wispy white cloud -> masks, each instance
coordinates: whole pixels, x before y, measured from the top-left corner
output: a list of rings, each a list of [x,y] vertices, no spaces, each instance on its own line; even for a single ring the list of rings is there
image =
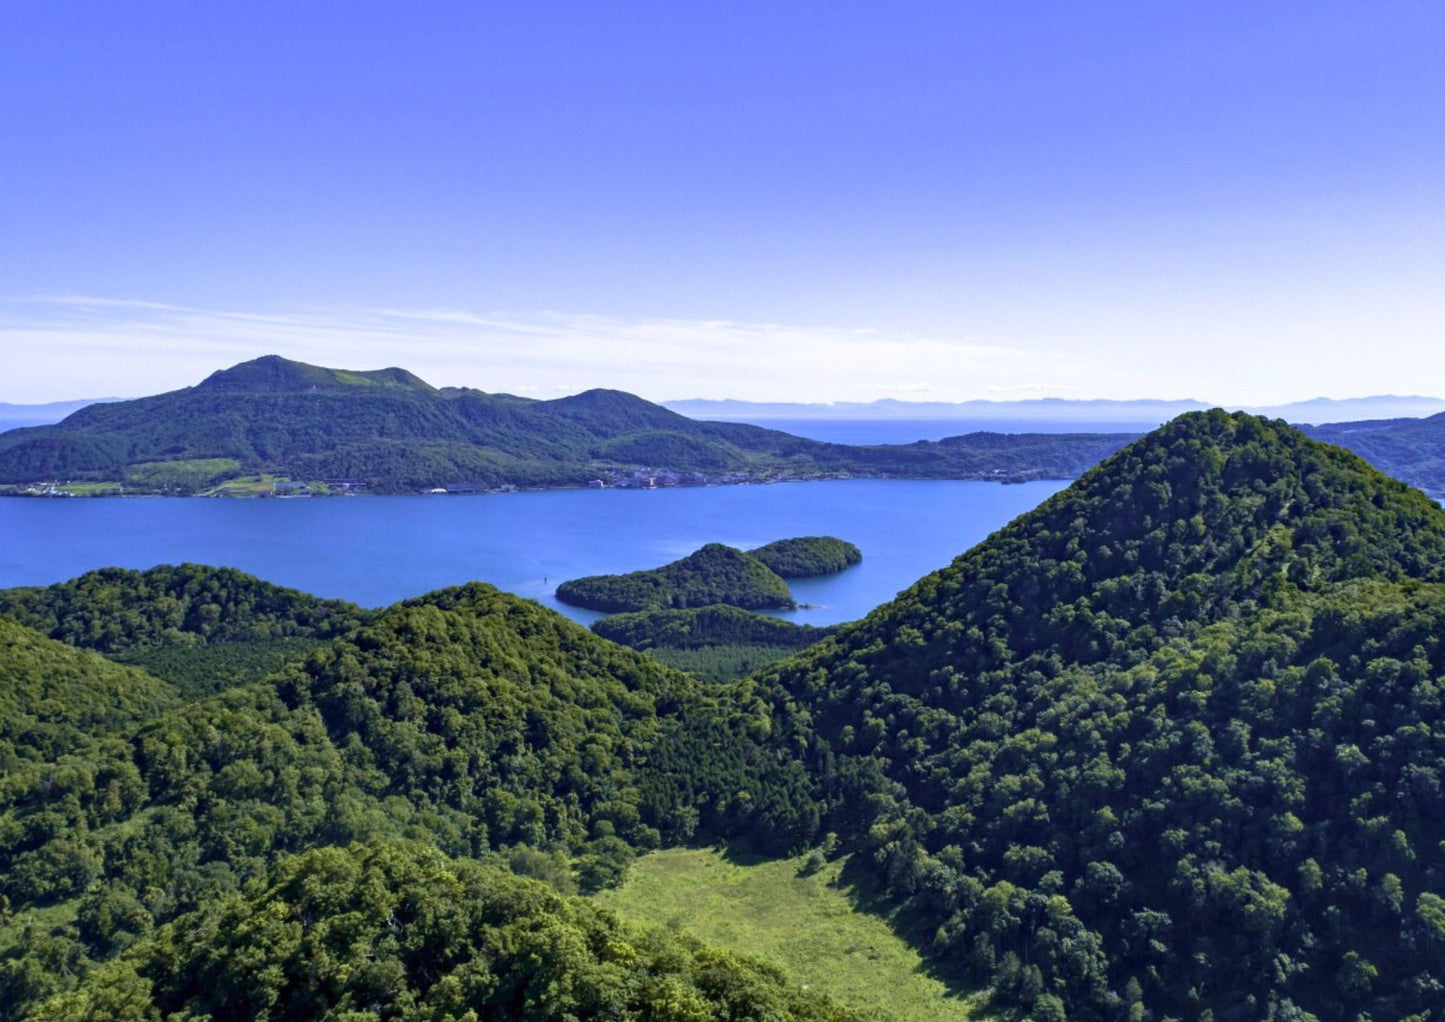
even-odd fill
[[[992,388],[1044,388],[1039,361],[1024,350],[970,338],[926,337],[875,330],[722,320],[636,319],[557,312],[518,316],[445,308],[302,308],[258,311],[214,310],[140,300],[64,295],[0,301],[0,348],[6,353],[0,400],[33,401],[103,394],[142,394],[189,385],[218,368],[267,353],[333,366],[363,369],[400,364],[436,384],[533,394],[615,386],[654,399],[697,397],[819,401],[894,397],[954,399],[982,396]],[[1069,372],[1055,360],[1046,368],[1062,381],[1054,392],[1068,392]]]

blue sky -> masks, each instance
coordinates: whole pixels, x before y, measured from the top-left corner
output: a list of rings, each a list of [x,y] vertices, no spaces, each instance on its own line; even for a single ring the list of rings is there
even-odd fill
[[[11,0],[0,14],[0,401],[143,393],[192,383],[211,369],[267,352],[350,367],[402,364],[437,382],[542,394],[614,385],[651,397],[794,399],[1155,396],[1260,404],[1308,397],[1445,391],[1445,4],[1431,3],[629,3],[63,3]]]

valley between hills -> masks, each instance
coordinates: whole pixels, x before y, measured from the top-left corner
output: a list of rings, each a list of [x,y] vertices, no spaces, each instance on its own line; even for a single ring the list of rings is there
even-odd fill
[[[704,680],[482,583],[448,588],[373,611],[275,586],[233,570],[195,565],[93,572],[61,585],[0,591],[0,1018],[48,1019],[856,1019],[881,1017],[840,982],[823,990],[772,937],[727,919],[746,889],[807,929],[843,907],[883,922],[890,936],[809,944],[840,973],[865,942],[888,968],[934,981],[907,996],[948,998],[948,1011],[1043,1020],[1436,1018],[1445,984],[1445,825],[1439,810],[1445,767],[1445,510],[1352,454],[1273,421],[1215,411],[1185,415],[1112,455],[1064,490],[865,617],[740,678]],[[735,903],[704,893],[681,918],[672,904],[714,881]],[[648,622],[634,633],[676,634],[693,626]],[[676,858],[726,852],[730,868]]]

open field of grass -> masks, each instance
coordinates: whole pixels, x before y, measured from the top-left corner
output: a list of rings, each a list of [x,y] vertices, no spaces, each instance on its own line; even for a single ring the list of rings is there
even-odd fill
[[[157,490],[176,490],[188,492],[222,481],[237,474],[240,469],[240,462],[232,458],[209,458],[131,464],[126,470],[126,479],[129,484]]]
[[[848,890],[838,883],[842,861],[831,862],[812,875],[803,875],[803,858],[749,862],[716,850],[676,849],[653,853],[637,861],[621,889],[600,892],[596,899],[624,917],[641,923],[674,927],[706,941],[774,962],[799,982],[826,993],[871,1018],[901,1022],[946,1022],[981,1017],[970,1010],[971,1000],[951,995],[943,982],[927,973],[920,955],[894,932],[883,918],[855,909]]]
[[[244,497],[268,495],[274,492],[276,477],[268,473],[254,476],[244,476],[227,480],[206,493],[206,495]]]

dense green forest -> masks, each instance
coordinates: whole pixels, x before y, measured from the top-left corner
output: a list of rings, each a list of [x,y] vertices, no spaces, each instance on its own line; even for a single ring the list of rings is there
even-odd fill
[[[774,854],[804,846],[818,824],[806,770],[767,743],[768,715],[762,703],[738,704],[632,650],[606,642],[549,610],[475,584],[407,602],[365,619],[264,682],[237,685],[213,696],[186,700],[176,687],[7,621],[4,702],[7,768],[0,780],[0,1017],[18,1017],[173,920],[256,894],[284,855],[348,842],[405,839],[586,890],[617,882],[638,850],[693,840],[745,839]],[[25,607],[64,605],[89,621],[114,594],[106,587],[91,584],[22,592]],[[152,614],[140,613],[103,641],[129,651],[154,630]],[[297,630],[313,609],[297,603]]]
[[[627,483],[663,473],[662,483],[850,475],[940,478],[1073,478],[1126,441],[1126,436],[977,434],[936,443],[865,447],[826,444],[746,424],[698,422],[626,393],[598,389],[548,402],[457,388],[437,389],[402,369],[359,372],[321,368],[268,355],[218,372],[194,387],[152,397],[86,406],[57,424],[0,432],[0,485],[68,481],[111,481],[149,492],[200,493],[234,476],[263,474],[358,485],[384,493],[441,487],[578,486],[598,478]]]
[[[618,1018],[842,1017],[761,967],[668,936],[631,931],[571,895],[615,885],[640,851],[730,841],[776,856],[827,842],[942,971],[1037,1019],[1438,1019],[1445,996],[1445,731],[1445,511],[1350,455],[1266,419],[1210,413],[1185,416],[1134,445],[866,618],[739,682],[705,684],[532,604],[474,583],[366,614],[207,568],[93,575],[66,586],[6,593],[0,652],[5,769],[0,772],[0,1018],[159,1018],[161,1012],[352,1018],[518,1017],[522,1011]],[[194,674],[158,677],[111,660],[274,641],[298,642],[268,678],[239,673],[210,687]],[[702,611],[619,623],[630,637],[765,627]]]
[[[188,647],[285,639],[324,639],[344,634],[366,619],[368,613],[344,601],[324,600],[293,589],[272,585],[233,569],[184,564],[141,571],[115,568],[99,569],[60,585],[0,590],[0,615],[6,615],[56,640],[108,654],[130,654],[170,646]]]
[[[788,983],[777,970],[761,962],[714,949],[663,930],[641,930],[624,925],[612,913],[501,868],[448,857],[423,845],[391,842],[318,849],[280,859],[252,891],[208,902],[138,942],[90,975],[81,988],[40,1005],[31,1018],[48,1022],[146,1022],[163,1017],[230,1019],[382,1018],[434,1022],[456,1019],[538,1022],[624,1019],[695,1022],[789,1019],[801,1022],[862,1022],[862,1017]]]
[[[856,545],[834,537],[822,536],[810,536],[779,540],[749,551],[755,557],[784,579],[811,577],[837,573],[862,561],[862,554]]]
[[[740,643],[778,646],[798,649],[820,641],[836,631],[836,627],[817,627],[797,624],[774,617],[744,610],[734,606],[716,604],[696,608],[646,611],[614,614],[592,623],[591,630],[596,634],[620,644],[643,650],[658,646],[681,648],[699,648]]]
[[[561,583],[555,593],[562,603],[607,612],[628,612],[674,608],[695,608],[722,603],[746,609],[790,608],[795,605],[788,584],[762,562],[743,551],[713,542],[685,557],[658,568],[617,575],[589,576]]]
[[[727,605],[712,605],[698,608],[612,614],[591,624],[591,630],[604,638],[648,653],[653,657],[707,681],[724,681],[738,678],[832,635],[836,628],[801,625]]]
[[[1445,689],[1445,513],[1420,494],[1283,425],[1212,412],[1183,417],[1135,445],[860,623],[749,683],[777,705],[776,729],[801,747],[823,789],[825,826],[861,841],[854,862],[892,894],[938,955],[1042,1018],[1437,1018],[1445,979],[1445,823],[1438,812],[1445,758],[1440,712]]]

